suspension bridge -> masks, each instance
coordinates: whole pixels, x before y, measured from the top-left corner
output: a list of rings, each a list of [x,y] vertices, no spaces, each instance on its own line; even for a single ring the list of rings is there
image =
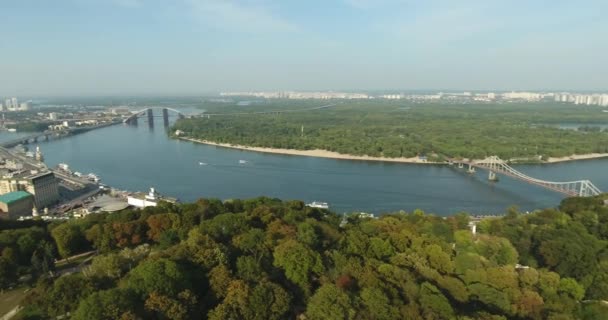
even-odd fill
[[[561,182],[548,181],[535,178],[529,176],[516,170],[510,166],[503,160],[496,156],[491,156],[481,160],[468,161],[452,159],[448,160],[452,164],[458,164],[459,169],[468,166],[467,171],[470,173],[475,173],[475,167],[489,171],[488,179],[494,181],[498,181],[496,174],[501,174],[521,181],[535,185],[569,196],[587,197],[596,196],[602,193],[590,180],[584,180]]]

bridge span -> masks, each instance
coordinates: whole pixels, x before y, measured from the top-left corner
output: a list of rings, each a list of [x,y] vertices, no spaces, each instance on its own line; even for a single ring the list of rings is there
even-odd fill
[[[68,136],[89,131],[96,129],[105,127],[120,123],[120,122],[114,121],[91,126],[68,128],[63,129],[58,131],[48,130],[12,140],[6,141],[0,143],[0,147],[7,148],[11,148],[16,146],[20,144],[26,145],[30,143],[35,143],[41,140],[47,141],[52,138],[54,139]]]
[[[185,118],[185,115],[180,111],[172,108],[164,107],[148,107],[138,111],[133,112],[133,114],[123,120],[123,123],[130,124],[137,124],[137,120],[139,116],[147,115],[148,121],[149,119],[149,124],[153,125],[153,116],[154,118],[153,109],[161,110],[163,119],[166,127],[169,122],[169,117],[168,112],[171,111],[177,114],[180,119]]]
[[[531,177],[520,172],[511,167],[503,160],[496,156],[490,156],[483,160],[463,161],[465,160],[449,159],[450,163],[457,163],[461,169],[467,164],[469,173],[474,173],[476,168],[484,169],[489,171],[489,179],[494,181],[498,180],[496,176],[497,173],[528,183],[532,184],[569,196],[587,197],[596,196],[602,193],[590,180],[582,180],[562,182],[547,181]]]

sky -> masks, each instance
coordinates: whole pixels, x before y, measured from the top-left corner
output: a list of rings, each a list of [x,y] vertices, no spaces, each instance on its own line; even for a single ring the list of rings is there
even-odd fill
[[[71,95],[200,94],[224,91],[279,90],[492,90],[608,90],[608,0],[236,0],[0,0],[0,96],[39,95]]]

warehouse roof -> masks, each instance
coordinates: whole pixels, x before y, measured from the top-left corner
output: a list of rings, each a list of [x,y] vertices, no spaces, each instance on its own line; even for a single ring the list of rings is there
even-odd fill
[[[0,202],[8,204],[10,204],[23,199],[30,197],[34,196],[33,195],[24,191],[15,191],[17,192],[12,192],[1,195],[0,196]]]

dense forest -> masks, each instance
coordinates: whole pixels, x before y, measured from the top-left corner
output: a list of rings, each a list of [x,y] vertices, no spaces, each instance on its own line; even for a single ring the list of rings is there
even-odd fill
[[[21,275],[33,273],[32,286],[16,319],[54,319],[60,315],[74,319],[573,319],[606,319],[608,314],[608,211],[601,198],[573,198],[564,200],[558,208],[523,215],[512,208],[504,217],[482,220],[475,235],[469,228],[470,216],[463,214],[441,217],[420,212],[386,214],[377,219],[338,215],[325,210],[306,207],[301,201],[256,198],[248,200],[229,200],[201,199],[195,203],[173,205],[165,202],[154,208],[90,215],[83,219],[59,223],[29,222],[0,222],[0,275],[3,288],[14,284]],[[92,250],[98,253],[90,262],[68,274],[56,269],[53,260]]]
[[[324,109],[303,111],[314,103],[307,101],[296,106],[292,102],[239,106],[214,104],[208,107],[210,113],[258,112],[268,110],[296,110],[301,107],[302,112],[287,112],[276,115],[214,116],[207,118],[182,119],[172,129],[184,131],[188,136],[215,142],[252,146],[306,150],[317,149],[333,151],[345,154],[390,157],[411,157],[423,155],[439,161],[443,157],[485,158],[490,155],[497,155],[504,159],[561,157],[575,154],[608,153],[608,131],[600,126],[608,124],[608,113],[603,113],[597,108],[548,103],[526,104],[419,104],[408,102],[369,101],[361,102],[338,102],[336,106]],[[581,130],[568,130],[557,128],[561,124],[574,124],[580,126]],[[318,106],[323,105],[323,101],[315,101]]]

